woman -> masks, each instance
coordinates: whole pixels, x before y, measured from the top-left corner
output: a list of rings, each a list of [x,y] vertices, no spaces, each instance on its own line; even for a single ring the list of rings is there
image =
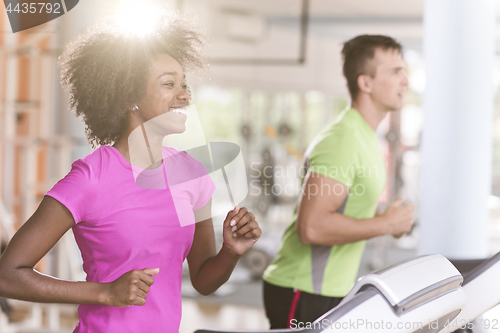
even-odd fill
[[[182,263],[187,256],[192,284],[197,291],[205,295],[212,293],[228,279],[240,256],[259,239],[261,231],[252,213],[237,207],[228,213],[223,226],[223,247],[216,253],[212,221],[209,217],[195,224],[195,216],[207,216],[214,185],[202,164],[186,154],[160,145],[163,135],[185,131],[185,108],[189,103],[190,95],[185,82],[184,71],[206,70],[207,63],[203,54],[204,38],[194,21],[177,15],[164,15],[155,26],[155,30],[145,37],[126,34],[114,20],[102,21],[69,45],[60,59],[63,86],[69,90],[71,108],[84,120],[89,143],[101,145],[98,149],[83,159],[75,161],[69,174],[48,191],[34,214],[17,232],[0,259],[0,296],[36,302],[79,303],[79,322],[74,332],[177,332],[180,324]],[[33,267],[70,227],[74,233],[84,261],[83,266],[87,275],[86,282],[63,281],[37,272]],[[170,181],[177,170],[195,173],[173,192],[170,188]],[[134,133],[142,133],[148,152],[131,153]],[[143,155],[151,158],[148,169],[139,168],[144,162]],[[155,179],[152,184],[143,187],[140,178]]]

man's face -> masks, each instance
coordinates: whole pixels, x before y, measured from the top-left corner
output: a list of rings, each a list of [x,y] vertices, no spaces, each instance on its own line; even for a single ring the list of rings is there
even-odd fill
[[[379,48],[375,50],[375,55],[369,66],[373,66],[372,69],[374,76],[370,78],[371,84],[371,97],[374,103],[383,111],[394,111],[402,109],[402,101],[408,82],[406,71],[406,65],[400,53],[395,50],[384,50]]]

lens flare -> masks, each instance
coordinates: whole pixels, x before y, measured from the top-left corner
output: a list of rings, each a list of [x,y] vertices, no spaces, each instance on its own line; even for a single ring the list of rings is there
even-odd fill
[[[140,37],[143,37],[151,33],[154,29],[160,18],[160,13],[161,11],[159,7],[151,3],[144,1],[126,1],[123,5],[117,17],[119,23],[122,28],[129,33],[134,34]]]

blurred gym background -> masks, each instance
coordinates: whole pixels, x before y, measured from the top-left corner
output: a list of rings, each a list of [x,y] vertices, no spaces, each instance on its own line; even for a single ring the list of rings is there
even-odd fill
[[[348,105],[349,100],[341,70],[340,50],[342,42],[359,34],[387,34],[402,42],[410,82],[403,109],[387,117],[377,133],[387,162],[388,184],[380,200],[381,208],[400,196],[418,206],[420,201],[421,134],[424,123],[422,100],[426,85],[423,48],[425,2],[420,0],[164,0],[180,12],[199,15],[209,26],[212,43],[210,76],[206,79],[188,78],[204,132],[207,141],[231,141],[241,146],[247,168],[249,194],[244,204],[254,212],[263,230],[263,237],[240,262],[230,280],[213,295],[203,298],[190,286],[187,268],[183,285],[184,308],[181,332],[191,332],[201,327],[215,327],[231,329],[266,329],[268,325],[262,306],[261,291],[261,274],[277,250],[282,233],[290,221],[299,190],[302,154],[318,131]],[[0,241],[3,249],[14,233],[34,212],[46,191],[69,171],[72,162],[92,152],[91,146],[86,141],[83,123],[68,111],[68,100],[59,83],[56,61],[65,44],[102,15],[117,13],[128,1],[81,0],[76,7],[61,17],[37,27],[13,35],[3,6],[0,18],[0,139]],[[39,304],[3,299],[0,314],[0,332],[71,332],[77,321],[76,305]],[[500,29],[495,25],[496,50],[492,75],[494,98],[491,183],[492,193],[486,201],[489,214],[487,247],[489,256],[500,250],[500,55],[499,51]],[[409,235],[397,240],[389,236],[368,241],[359,276],[417,254],[420,232],[418,214],[417,225]],[[79,252],[70,230],[49,254],[36,265],[39,271],[65,279],[85,280]],[[216,217],[216,232],[220,241],[220,217]],[[131,5],[142,6],[143,1],[133,1]]]

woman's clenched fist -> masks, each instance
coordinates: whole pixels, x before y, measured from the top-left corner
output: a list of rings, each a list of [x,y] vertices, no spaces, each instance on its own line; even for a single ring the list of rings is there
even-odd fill
[[[124,274],[114,281],[106,284],[106,297],[105,304],[110,306],[119,307],[124,307],[133,305],[137,305],[141,306],[145,304],[147,295],[150,290],[150,287],[154,282],[153,276],[159,273],[159,268],[153,269],[146,268],[141,270],[132,270]]]

